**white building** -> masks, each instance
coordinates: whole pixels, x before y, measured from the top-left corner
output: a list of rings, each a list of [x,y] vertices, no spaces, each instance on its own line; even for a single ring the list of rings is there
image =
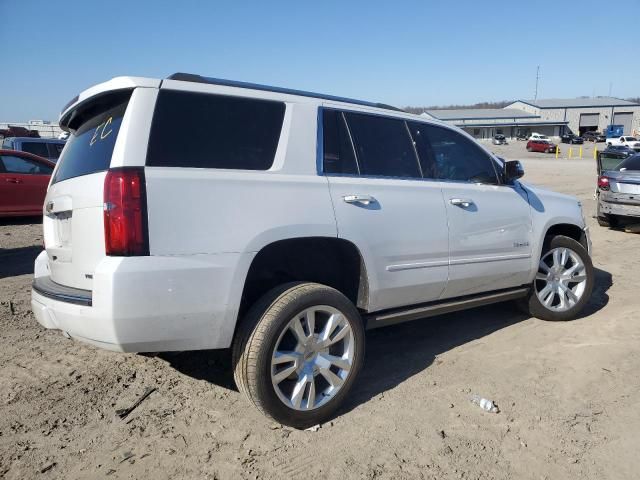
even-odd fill
[[[509,138],[513,138],[520,133],[529,136],[533,131],[550,136],[559,136],[566,127],[567,122],[562,120],[544,120],[540,115],[515,108],[505,108],[503,109],[438,109],[428,110],[422,115],[438,119],[459,127],[478,139],[489,139],[498,134],[502,134]]]
[[[506,109],[515,108],[531,114],[539,116],[542,120],[552,122],[566,121],[571,131],[577,134],[582,134],[586,131],[605,131],[609,125],[623,125],[625,135],[640,134],[640,104],[612,97],[600,97],[587,98],[559,99],[519,100],[507,106]]]

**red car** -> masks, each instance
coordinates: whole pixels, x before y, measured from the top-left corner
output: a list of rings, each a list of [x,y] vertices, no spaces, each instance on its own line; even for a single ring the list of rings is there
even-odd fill
[[[43,204],[48,184],[55,164],[41,157],[21,151],[7,150],[0,150],[0,217],[11,216],[19,216],[42,215],[43,211]]]
[[[526,146],[527,151],[531,152],[554,153],[556,152],[557,145],[551,142],[544,140],[529,140]]]

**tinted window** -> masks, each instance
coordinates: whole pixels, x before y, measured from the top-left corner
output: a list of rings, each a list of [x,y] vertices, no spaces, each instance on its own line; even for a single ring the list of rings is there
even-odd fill
[[[437,172],[435,168],[434,158],[434,153],[428,138],[426,128],[426,124],[417,122],[407,122],[420,162],[423,175],[424,178],[434,179],[437,178]]]
[[[328,173],[351,174],[358,174],[358,169],[354,152],[344,118],[342,113],[334,110],[323,110],[323,149],[324,153],[323,166],[323,172]]]
[[[64,146],[64,144],[54,143],[50,143],[46,145],[48,145],[49,153],[48,158],[58,159]]]
[[[344,113],[354,142],[361,175],[400,177],[421,177],[416,155],[404,121],[390,118],[354,113]]]
[[[109,168],[114,147],[126,108],[132,91],[120,91],[101,97],[77,112],[70,125],[72,132],[68,140],[64,154],[58,162],[58,167],[52,183],[58,182],[71,178],[103,171]]]
[[[53,169],[51,167],[29,159],[25,159],[20,157],[7,155],[3,155],[1,158],[4,166],[4,170],[8,173],[23,174],[51,174]]]
[[[23,142],[21,150],[36,155],[46,158],[49,157],[49,154],[46,143],[34,142]]]
[[[427,124],[423,124],[422,129],[429,141],[433,154],[433,159],[435,174],[435,178],[446,180],[475,182],[482,183],[498,183],[497,175],[492,161],[489,155],[482,150],[477,144],[458,133],[450,129]]]
[[[159,94],[153,120],[147,156],[147,165],[156,166],[266,170],[272,166],[282,126],[285,109],[284,103],[280,102],[188,92],[161,90]]]
[[[632,170],[636,171],[640,170],[640,155],[634,155],[629,157],[620,163],[615,169],[622,171],[623,169],[628,170]]]

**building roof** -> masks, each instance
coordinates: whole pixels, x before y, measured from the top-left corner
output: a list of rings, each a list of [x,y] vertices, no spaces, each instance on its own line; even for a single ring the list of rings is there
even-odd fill
[[[517,100],[535,107],[544,109],[561,108],[594,107],[630,106],[640,106],[640,104],[613,97],[603,96],[597,97],[586,97],[563,99],[547,99],[525,100]]]
[[[447,121],[452,120],[478,120],[501,119],[530,118],[538,118],[540,117],[519,109],[511,108],[504,108],[502,109],[441,109],[427,110],[426,113],[434,118]]]

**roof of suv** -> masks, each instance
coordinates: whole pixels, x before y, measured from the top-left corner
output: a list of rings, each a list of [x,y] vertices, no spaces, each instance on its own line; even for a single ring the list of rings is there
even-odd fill
[[[305,91],[265,85],[207,77],[195,74],[185,73],[178,72],[171,75],[166,79],[170,80],[174,80],[227,86],[243,88],[295,95],[353,104],[404,112],[402,109],[384,104],[364,101],[329,95]]]

